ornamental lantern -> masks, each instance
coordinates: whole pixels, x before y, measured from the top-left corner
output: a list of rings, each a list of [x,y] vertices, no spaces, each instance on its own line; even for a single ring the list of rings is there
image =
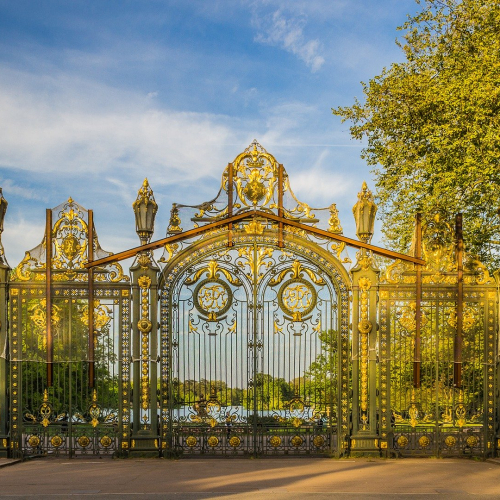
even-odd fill
[[[377,208],[371,192],[368,188],[366,182],[363,182],[362,189],[358,194],[358,200],[353,208],[353,212],[356,224],[356,233],[359,239],[365,243],[369,243],[374,233],[374,225]]]
[[[139,189],[137,198],[133,205],[132,204],[136,221],[136,231],[140,239],[142,245],[148,244],[154,232],[154,224],[155,218],[158,208],[157,204],[154,199],[153,192],[149,185],[147,178],[143,182],[143,186]]]

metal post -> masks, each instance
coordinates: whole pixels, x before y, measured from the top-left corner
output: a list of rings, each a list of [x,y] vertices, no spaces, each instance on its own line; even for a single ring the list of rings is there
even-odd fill
[[[47,349],[47,386],[51,387],[53,383],[53,342],[51,326],[52,307],[51,288],[51,282],[52,278],[51,274],[52,258],[52,209],[46,209],[46,234],[45,238],[46,250],[46,327]]]
[[[8,292],[8,276],[10,269],[8,265],[0,263],[0,458],[6,458],[8,454],[8,412],[7,389],[7,375],[8,371],[7,352],[7,337],[8,333],[7,324]]]
[[[228,167],[228,217],[232,217],[233,213],[233,164],[229,162]],[[228,226],[228,245],[229,247],[233,246],[233,223],[231,222]]]
[[[457,308],[456,312],[457,320],[456,332],[454,342],[454,386],[460,388],[462,384],[461,376],[462,362],[463,325],[463,241],[462,218],[462,214],[460,213],[456,215],[456,247],[457,269]]]
[[[279,163],[278,168],[278,216],[282,219],[284,214],[283,205],[283,194],[284,190],[283,181],[284,181],[283,176],[283,165]],[[278,248],[284,248],[283,233],[283,222],[279,220],[278,227]]]
[[[415,388],[419,388],[421,385],[421,310],[422,288],[422,266],[416,263],[416,289],[415,328],[415,343],[413,369],[413,384]],[[422,238],[421,213],[416,213],[416,240],[415,257],[421,258],[422,248]]]
[[[90,266],[88,276],[88,345],[89,367],[89,387],[93,388],[95,384],[94,342],[94,278],[93,267]],[[94,258],[94,232],[93,211],[89,209],[88,214],[88,263],[92,262]]]

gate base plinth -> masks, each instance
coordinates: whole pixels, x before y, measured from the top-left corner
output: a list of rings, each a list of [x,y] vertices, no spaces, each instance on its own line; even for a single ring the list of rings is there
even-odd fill
[[[361,437],[355,437],[351,439],[350,444],[350,449],[349,456],[381,457],[381,451],[379,445],[379,437],[369,437],[363,436]]]
[[[131,444],[128,457],[159,457],[160,453],[159,447],[158,445],[159,441],[157,437],[152,436],[149,432],[142,435],[140,431],[138,434],[131,438]]]
[[[8,458],[9,456],[9,437],[0,435],[0,458]]]

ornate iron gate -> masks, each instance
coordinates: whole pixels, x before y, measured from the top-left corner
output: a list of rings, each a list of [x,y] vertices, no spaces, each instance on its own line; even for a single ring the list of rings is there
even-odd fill
[[[348,429],[349,346],[348,341],[348,276],[338,259],[302,231],[285,231],[272,221],[259,217],[245,220],[231,228],[207,234],[183,247],[168,248],[163,260],[169,262],[163,271],[161,307],[162,313],[161,357],[162,361],[162,435],[164,450],[173,454],[267,455],[272,454],[341,454]],[[232,175],[237,189],[234,204],[217,206],[217,201],[193,208],[196,213],[188,216],[193,222],[217,220],[220,214],[234,209],[287,210],[279,199],[285,190],[293,197],[281,166],[256,143],[227,168],[223,178],[223,189]],[[287,212],[294,212],[306,222],[319,222],[307,205],[296,202]],[[176,232],[190,208],[174,205],[170,230]],[[331,228],[341,232],[334,205],[328,213]]]
[[[481,263],[465,255],[457,221],[457,245],[448,224],[438,217],[425,219],[423,240],[418,216],[412,255],[404,255],[370,245],[376,206],[365,183],[354,207],[358,241],[343,236],[335,203],[325,209],[313,209],[295,198],[284,168],[255,141],[223,173],[220,192],[215,199],[197,206],[173,205],[166,239],[150,243],[158,204],[146,179],[133,205],[141,246],[113,256],[100,249],[91,213],[71,200],[47,212],[45,239],[11,272],[0,244],[0,456],[152,455],[165,457],[198,455],[243,456],[298,455],[339,456],[349,453],[378,455],[491,456],[499,449],[498,272],[493,279]],[[117,262],[135,256],[129,281]],[[345,245],[360,249],[348,273]],[[7,204],[0,191],[0,233]],[[375,255],[398,260],[383,267]],[[157,264],[154,259],[153,249],[165,249]]]
[[[427,263],[422,275],[422,292],[420,333],[416,327],[416,273],[413,268],[398,261],[388,267],[380,287],[380,341],[381,349],[380,384],[388,389],[385,406],[392,409],[392,426],[388,422],[381,430],[389,436],[394,450],[401,455],[428,455],[439,456],[462,455],[487,456],[492,454],[495,447],[497,400],[497,383],[495,375],[497,363],[497,285],[484,266],[474,259],[468,259],[462,277],[458,268],[453,234],[447,224],[437,216],[428,220],[424,228],[424,257]],[[463,305],[459,311],[459,280],[463,280]],[[459,340],[457,336],[458,313],[463,316]]]
[[[125,422],[125,416],[119,413],[119,399],[121,395],[120,350],[124,349],[128,334],[129,284],[119,265],[96,269],[90,276],[95,282],[89,288],[89,273],[83,266],[91,255],[89,248],[94,248],[93,255],[98,258],[109,254],[100,249],[95,233],[89,237],[89,227],[93,227],[91,211],[87,211],[71,200],[47,212],[47,225],[45,238],[41,244],[27,253],[24,259],[12,272],[10,283],[10,333],[11,359],[10,366],[11,396],[10,409],[11,431],[11,447],[13,456],[46,455],[113,454],[118,448],[119,422]]]

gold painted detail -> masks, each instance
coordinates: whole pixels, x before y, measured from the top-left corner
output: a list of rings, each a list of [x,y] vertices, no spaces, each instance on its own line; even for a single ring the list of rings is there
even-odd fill
[[[451,448],[452,447],[456,444],[456,438],[453,436],[450,435],[445,438],[444,443],[447,447]]]
[[[186,285],[190,285],[198,282],[202,275],[206,272],[206,279],[211,281],[215,281],[220,280],[221,276],[219,275],[221,274],[232,284],[239,287],[242,283],[237,277],[232,275],[228,270],[220,266],[217,261],[211,260],[207,265],[207,266],[195,272],[191,277],[186,279],[185,282]]]
[[[290,442],[292,446],[297,448],[301,446],[303,442],[303,440],[300,436],[296,435],[297,436],[292,437]]]
[[[63,439],[58,435],[56,435],[51,438],[50,442],[53,447],[56,448],[60,447],[63,443]]]
[[[112,439],[108,436],[106,435],[102,437],[101,436],[100,443],[102,447],[106,448],[110,447],[112,443]]]
[[[309,268],[303,266],[303,264],[299,261],[295,260],[290,267],[282,271],[274,278],[270,280],[269,285],[274,286],[281,283],[286,276],[290,274],[292,279],[301,279],[305,278],[304,273],[308,275],[312,282],[318,285],[325,285],[326,283],[324,279]]]
[[[33,435],[28,438],[28,443],[30,447],[35,448],[39,446],[41,442],[40,437],[36,435]]]
[[[239,447],[241,443],[241,439],[237,436],[232,436],[229,440],[229,444],[234,448],[235,448]]]
[[[419,439],[419,446],[422,448],[426,448],[429,446],[430,442],[430,438],[427,436],[421,436]]]
[[[141,333],[141,381],[140,394],[141,408],[145,411],[147,411],[149,404],[149,334],[152,328],[152,324],[149,318],[149,292],[152,281],[150,277],[144,274],[138,278],[138,283],[141,290],[141,317],[138,323],[138,328]],[[144,414],[142,418],[146,426],[148,415]]]
[[[189,447],[193,447],[196,446],[197,442],[197,438],[193,436],[188,436],[185,441],[187,446]]]
[[[39,349],[45,350],[47,346],[47,334],[46,313],[47,315],[46,298],[38,300],[35,300],[33,304],[28,308],[29,317],[35,327],[34,329],[38,337],[38,341]],[[54,304],[52,304],[51,313],[51,325],[56,328],[61,319],[61,308]]]
[[[409,442],[408,438],[404,435],[400,435],[397,440],[397,444],[399,448],[406,448]]]
[[[473,448],[477,446],[479,441],[478,437],[473,435],[469,436],[468,436],[466,440],[466,443],[469,448]]]
[[[281,444],[281,438],[278,436],[274,435],[269,439],[269,443],[274,447],[279,447]]]
[[[237,265],[243,269],[248,269],[246,276],[250,279],[254,280],[254,273],[256,274],[255,278],[258,283],[262,279],[266,270],[274,264],[272,258],[274,249],[271,247],[260,247],[257,249],[256,256],[254,256],[254,249],[251,247],[241,247],[237,250],[239,252]]]
[[[319,448],[323,446],[325,444],[325,440],[323,436],[315,436],[314,440],[313,438],[313,443],[315,447]]]
[[[369,303],[369,290],[372,284],[368,277],[360,277],[358,281],[358,286],[361,291],[360,296],[360,320],[358,324],[358,330],[360,333],[360,341],[361,359],[360,363],[361,387],[361,399],[360,403],[361,413],[360,418],[362,426],[362,430],[367,430],[368,426],[368,388],[369,338],[369,334],[372,329],[372,324],[369,320],[369,315],[368,311]]]
[[[463,332],[467,333],[475,326],[476,322],[476,312],[472,306],[466,304],[463,310]],[[458,328],[457,327],[457,318],[456,309],[454,307],[446,309],[446,312],[448,315],[447,323],[454,329]]]
[[[84,448],[88,447],[90,443],[90,438],[84,435],[82,436],[80,436],[77,440],[78,445],[83,448]]]
[[[398,320],[399,324],[409,333],[416,332],[416,302],[410,302],[404,309],[401,314]],[[421,326],[422,328],[427,325],[428,319],[425,311],[421,310]]]
[[[264,231],[265,228],[263,224],[262,224],[257,220],[253,219],[249,224],[244,225],[244,229],[247,234],[251,234],[262,235]]]
[[[178,209],[175,203],[171,209],[171,213],[170,220],[167,232],[172,234],[179,233],[183,231],[182,227],[180,227],[181,223],[181,219],[180,218]]]
[[[211,448],[216,447],[219,443],[219,439],[215,436],[210,436],[207,441],[207,443]]]

